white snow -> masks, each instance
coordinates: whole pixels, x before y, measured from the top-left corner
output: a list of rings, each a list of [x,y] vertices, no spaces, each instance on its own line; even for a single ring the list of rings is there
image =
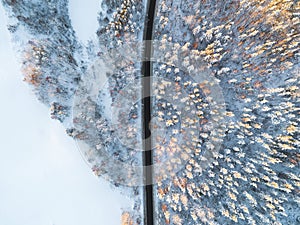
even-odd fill
[[[0,100],[1,104],[0,119],[1,128],[0,133],[0,200],[0,224],[7,225],[54,225],[97,225],[101,224],[116,225],[120,224],[121,208],[130,208],[132,201],[117,191],[111,189],[109,184],[93,175],[90,168],[85,163],[71,138],[67,136],[62,125],[58,121],[50,120],[49,109],[42,105],[31,92],[26,83],[22,82],[19,64],[12,50],[12,46],[9,40],[9,35],[4,23],[0,23]],[[4,12],[0,4],[0,21],[5,21]],[[92,13],[82,12],[82,15],[88,15]]]
[[[101,9],[101,2],[103,1],[95,0],[84,1],[78,0],[69,0],[69,13],[72,24],[77,36],[82,43],[86,43],[89,40],[95,37],[95,34],[97,30],[98,26],[98,20],[97,22],[98,13]]]

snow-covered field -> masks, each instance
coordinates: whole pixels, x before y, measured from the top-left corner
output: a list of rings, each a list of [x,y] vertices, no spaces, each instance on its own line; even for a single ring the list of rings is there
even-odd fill
[[[7,225],[91,225],[102,224],[115,225],[120,224],[121,208],[126,208],[132,204],[129,199],[110,188],[109,184],[93,175],[76,148],[74,140],[66,135],[63,127],[58,121],[50,119],[48,108],[41,104],[31,92],[30,88],[22,80],[19,65],[12,49],[10,41],[10,36],[6,28],[4,12],[0,5],[0,99],[1,104],[0,121],[1,125],[0,136],[0,224]]]

